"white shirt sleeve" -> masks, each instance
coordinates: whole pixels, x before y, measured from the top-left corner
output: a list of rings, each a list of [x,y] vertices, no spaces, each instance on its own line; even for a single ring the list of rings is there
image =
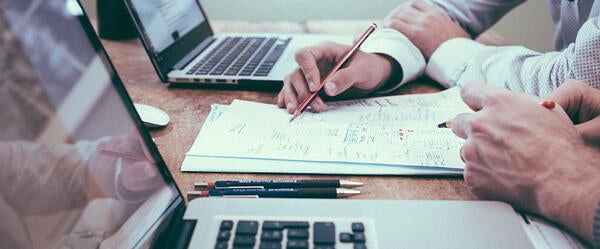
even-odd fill
[[[401,67],[403,76],[400,82],[393,87],[378,92],[385,93],[393,91],[405,83],[413,80],[422,75],[425,69],[425,60],[419,49],[415,45],[410,42],[406,36],[394,29],[388,28],[381,28],[373,33],[364,43],[361,47],[361,50],[368,53],[376,53],[386,55],[395,60]]]
[[[567,79],[575,79],[580,80],[596,88],[600,88],[600,46],[600,22],[598,18],[594,18],[587,21],[579,31],[576,41],[560,52],[554,52],[540,53],[521,46],[487,46],[469,39],[457,38],[446,41],[433,53],[426,68],[426,74],[446,87],[461,85],[472,80],[479,80],[516,91],[544,96],[555,89]]]

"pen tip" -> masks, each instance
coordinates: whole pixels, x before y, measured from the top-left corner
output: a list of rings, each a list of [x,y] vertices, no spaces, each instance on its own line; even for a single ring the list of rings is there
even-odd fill
[[[441,123],[436,126],[439,128],[451,128],[452,122],[452,120],[448,120],[448,121]]]
[[[209,183],[207,182],[195,182],[194,184],[194,188],[197,189],[205,189],[209,188]]]
[[[361,193],[359,190],[350,189],[342,188],[338,188],[337,190],[336,188],[337,196],[342,198],[357,195]]]
[[[352,181],[346,180],[340,180],[340,186],[342,187],[346,187],[350,188],[359,187],[365,185],[361,182]]]
[[[289,122],[291,123],[293,120],[299,116],[301,112],[300,113],[297,109],[293,114],[293,115]]]

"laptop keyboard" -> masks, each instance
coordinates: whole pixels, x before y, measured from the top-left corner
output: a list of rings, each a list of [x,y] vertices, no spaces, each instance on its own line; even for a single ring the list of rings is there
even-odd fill
[[[339,224],[331,221],[302,221],[268,220],[261,221],[255,220],[222,220],[218,231],[214,249],[221,249],[325,249],[342,248],[367,249],[367,240],[365,230],[365,223],[359,221]],[[336,233],[336,225],[340,232]]]
[[[227,37],[221,41],[218,45],[190,69],[186,73],[189,75],[209,75],[216,76],[223,75],[232,76],[236,75],[245,76],[264,76],[268,75],[274,65],[290,42],[291,38],[284,40],[276,38],[258,37]]]

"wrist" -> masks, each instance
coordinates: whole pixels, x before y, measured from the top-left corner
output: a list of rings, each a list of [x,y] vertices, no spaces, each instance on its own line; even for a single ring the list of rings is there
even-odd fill
[[[598,151],[589,147],[585,147],[577,153],[568,153],[571,159],[555,162],[564,165],[568,165],[563,172],[556,172],[554,179],[551,183],[544,183],[546,187],[539,191],[538,199],[538,207],[542,215],[563,225],[590,242],[592,241],[592,226],[596,208],[600,199],[600,161],[598,157],[592,155],[597,155]]]
[[[385,60],[385,67],[382,73],[382,77],[379,82],[377,89],[379,91],[385,92],[388,90],[395,89],[398,84],[402,81],[403,77],[403,73],[401,65],[395,60],[391,57],[387,55],[383,54],[377,54]]]

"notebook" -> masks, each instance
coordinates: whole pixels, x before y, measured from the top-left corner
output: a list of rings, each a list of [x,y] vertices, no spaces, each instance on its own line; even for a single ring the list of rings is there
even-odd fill
[[[163,1],[125,0],[126,5],[133,19],[145,48],[161,80],[172,84],[203,85],[235,85],[262,88],[275,88],[280,87],[285,76],[293,71],[297,66],[294,57],[295,52],[301,47],[312,45],[324,41],[332,41],[349,45],[354,41],[352,36],[313,34],[236,33],[214,33],[210,25],[208,18],[199,1],[195,0],[171,0]]]
[[[3,107],[0,130],[0,177],[4,186],[0,192],[0,235],[3,247],[12,248],[321,248],[533,248],[525,220],[506,203],[485,201],[442,201],[335,199],[280,199],[206,198],[194,199],[187,205],[150,135],[143,124],[93,29],[77,2],[69,1],[0,0],[0,69],[0,102]]]

